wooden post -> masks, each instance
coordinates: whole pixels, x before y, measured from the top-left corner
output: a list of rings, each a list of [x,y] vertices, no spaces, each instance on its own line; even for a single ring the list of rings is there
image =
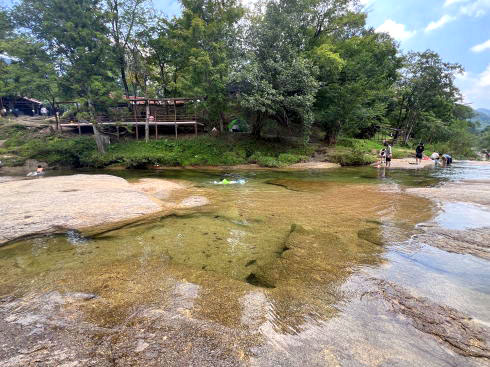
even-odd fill
[[[177,140],[178,135],[177,118],[176,102],[175,98],[173,101],[174,107],[174,114],[175,130],[175,136]]]
[[[137,120],[135,123],[136,135],[136,140],[139,140],[139,135],[138,128],[139,124]]]
[[[146,99],[146,113],[145,130],[145,140],[148,144],[149,140],[149,122],[150,108],[149,101],[150,100]]]
[[[195,129],[195,135],[197,138],[198,133],[197,116],[197,109],[195,105],[194,106],[194,113]]]
[[[155,140],[158,140],[158,124],[156,120],[155,121]]]
[[[120,139],[120,132],[119,125],[116,125],[117,137],[118,142]]]
[[[81,136],[82,135],[81,130],[81,126],[79,121],[78,123],[78,128],[79,136]]]

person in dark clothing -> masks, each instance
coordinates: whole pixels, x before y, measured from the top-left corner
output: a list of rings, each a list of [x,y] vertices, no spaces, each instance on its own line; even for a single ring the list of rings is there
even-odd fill
[[[417,165],[422,161],[423,157],[423,153],[425,149],[425,148],[423,143],[419,143],[419,144],[416,148],[416,163]]]
[[[453,160],[451,155],[447,154],[442,154],[442,156],[443,166],[447,167],[447,166],[451,165]]]

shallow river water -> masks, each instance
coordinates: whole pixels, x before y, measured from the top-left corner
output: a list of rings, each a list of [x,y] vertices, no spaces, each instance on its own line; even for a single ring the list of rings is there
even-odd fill
[[[230,173],[229,180],[244,180],[234,185],[217,185],[223,175],[219,172],[186,170],[110,172],[130,180],[148,177],[191,181],[197,194],[208,197],[211,204],[198,209],[183,210],[86,238],[77,232],[22,241],[0,248],[0,296],[56,292],[61,293],[80,292],[97,295],[94,300],[79,306],[85,321],[103,328],[119,328],[144,309],[199,321],[192,333],[202,333],[201,329],[225,335],[218,343],[212,335],[213,342],[222,345],[223,355],[200,359],[197,355],[211,353],[207,344],[199,344],[183,329],[176,342],[165,347],[180,351],[182,358],[167,356],[162,365],[345,366],[458,366],[485,365],[486,361],[461,356],[434,338],[411,326],[407,319],[391,312],[392,307],[380,298],[373,297],[377,282],[384,280],[402,287],[415,296],[456,309],[490,326],[490,270],[488,261],[473,256],[449,253],[411,239],[425,223],[456,229],[485,227],[490,219],[488,208],[456,203],[440,206],[426,199],[406,194],[405,187],[435,186],[449,180],[490,178],[489,168],[459,164],[449,170],[391,171],[368,167],[299,172],[262,171]],[[149,352],[153,343],[143,337],[148,348],[135,347],[134,354]],[[145,355],[126,365],[144,365]],[[192,339],[191,351],[178,349]],[[144,328],[151,329],[142,321],[132,321]],[[158,348],[154,359],[165,353]]]

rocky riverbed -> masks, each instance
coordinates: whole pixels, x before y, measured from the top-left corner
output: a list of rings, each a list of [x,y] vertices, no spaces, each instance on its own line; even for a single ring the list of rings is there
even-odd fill
[[[256,367],[295,366],[486,367],[490,362],[488,263],[488,232],[481,217],[487,210],[486,180],[471,183],[471,195],[460,187],[464,181],[412,189],[392,183],[359,184],[360,177],[373,170],[352,172],[354,183],[346,181],[344,170],[338,173],[338,181],[328,181],[332,175],[305,173],[294,178],[284,175],[257,177],[264,173],[247,175],[244,185],[215,185],[216,178],[207,173],[196,182],[175,179],[145,178],[127,180],[111,176],[80,175],[0,183],[0,189],[14,206],[16,196],[25,206],[8,209],[24,230],[11,237],[57,231],[61,228],[80,229],[98,226],[91,239],[75,234],[37,238],[12,243],[0,248],[0,267],[5,270],[0,285],[0,365],[8,367],[39,366],[252,366]],[[32,216],[37,207],[30,202],[39,196],[48,209],[34,221],[21,215],[27,209]],[[100,230],[100,225],[114,221],[121,224]],[[76,202],[82,203],[77,209],[64,208]],[[83,194],[78,190],[83,181]],[[150,216],[150,221],[137,221]]]

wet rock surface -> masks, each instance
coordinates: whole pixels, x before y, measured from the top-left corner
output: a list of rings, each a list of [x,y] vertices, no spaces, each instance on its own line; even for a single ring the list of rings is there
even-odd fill
[[[51,292],[46,294],[30,294],[21,298],[5,297],[0,299],[0,362],[3,367],[47,366],[100,366],[104,367],[123,366],[179,366],[183,365],[198,366],[244,366],[243,355],[228,346],[239,347],[234,342],[240,334],[223,326],[188,317],[186,311],[190,307],[184,303],[177,311],[154,308],[138,309],[120,325],[112,328],[100,327],[84,320],[80,307],[91,307],[89,303],[98,298],[93,294]]]
[[[462,231],[442,229],[443,228],[429,228],[424,234],[418,234],[413,237],[417,242],[421,242],[449,252],[463,254],[470,254],[490,261],[490,228],[470,229]]]
[[[451,307],[437,304],[423,297],[416,297],[396,284],[388,282],[384,280],[375,280],[375,283],[378,287],[378,291],[389,303],[395,312],[403,315],[411,320],[413,326],[417,329],[425,333],[432,335],[442,342],[448,345],[457,353],[464,356],[482,358],[490,360],[490,329],[486,326],[476,321],[459,311]]]
[[[486,180],[463,180],[465,181],[449,182],[441,186],[433,187],[410,188],[405,191],[408,193],[418,195],[434,200],[454,202],[466,202],[484,205],[490,205],[490,181]]]
[[[175,211],[175,215],[157,214],[152,220],[112,229],[93,237],[84,238],[76,231],[65,236],[31,239],[0,248],[0,268],[6,270],[0,282],[0,365],[9,367],[40,366],[245,366],[261,367],[294,366],[405,367],[422,366],[488,367],[488,313],[485,309],[488,292],[483,280],[470,288],[467,279],[451,273],[445,255],[458,262],[460,256],[433,248],[413,235],[431,235],[442,229],[433,223],[432,205],[428,200],[404,194],[401,190],[387,191],[374,186],[310,181],[306,179],[281,179],[278,185],[252,181],[234,188],[197,186],[166,192],[160,180],[141,180],[129,185],[157,204]],[[464,272],[485,275],[484,260],[476,259],[482,268],[465,261]],[[420,249],[431,249],[441,261],[435,264]],[[66,193],[76,194],[79,187],[68,187]],[[257,285],[243,280],[253,274]],[[195,205],[204,203],[205,207],[187,210]],[[421,221],[429,225],[413,230]]]

